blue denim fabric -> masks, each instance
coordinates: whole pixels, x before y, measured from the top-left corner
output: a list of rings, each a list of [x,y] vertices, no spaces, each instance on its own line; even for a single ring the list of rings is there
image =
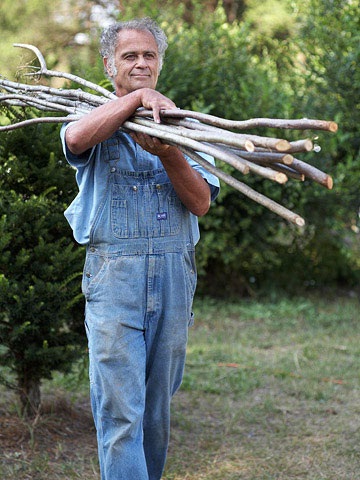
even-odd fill
[[[76,179],[79,189],[77,196],[64,213],[73,231],[74,238],[78,243],[88,245],[90,238],[90,231],[107,191],[110,172],[109,163],[120,160],[122,170],[135,172],[160,169],[164,167],[159,158],[145,151],[126,133],[118,131],[106,141],[94,147],[90,150],[79,156],[72,154],[66,146],[65,133],[70,124],[64,124],[60,132],[64,153],[68,161],[76,170]],[[211,190],[211,199],[215,199],[219,192],[219,179],[191,159],[185,157],[191,167],[200,173],[207,182]],[[197,217],[190,214],[193,241],[196,244],[200,237]],[[213,165],[214,159],[202,153],[200,154]]]
[[[94,220],[87,249],[82,288],[86,299],[86,330],[89,344],[91,401],[97,434],[101,475],[101,480],[160,480],[165,463],[169,437],[171,399],[181,383],[184,368],[188,329],[192,317],[191,310],[196,284],[195,254],[189,213],[178,199],[163,169],[132,171],[119,170],[120,160],[110,158],[106,192]]]

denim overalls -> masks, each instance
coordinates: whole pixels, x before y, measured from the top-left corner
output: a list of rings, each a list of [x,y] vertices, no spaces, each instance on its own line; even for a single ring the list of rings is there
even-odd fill
[[[177,197],[159,159],[145,152],[134,161],[133,169],[123,170],[121,136],[115,135],[103,144],[102,159],[106,164],[108,177],[106,189],[92,225],[87,252],[82,285],[86,301],[86,327],[89,347],[91,398],[93,413],[97,431],[101,476],[101,480],[160,480],[164,466],[169,437],[170,399],[180,385],[184,368],[188,328],[191,321],[191,308],[196,285],[196,274],[194,248],[190,224],[190,214]]]

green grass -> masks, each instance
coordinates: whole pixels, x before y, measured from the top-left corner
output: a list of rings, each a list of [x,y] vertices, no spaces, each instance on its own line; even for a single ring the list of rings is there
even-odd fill
[[[260,301],[221,302],[210,299],[197,300],[195,307],[195,324],[190,330],[187,364],[182,387],[172,402],[172,434],[164,480],[360,480],[360,404],[359,393],[360,323],[360,304],[356,298],[328,298],[306,298]],[[12,395],[4,390],[0,404],[1,418],[13,422],[20,433],[16,448],[3,448],[0,443],[0,479],[60,480],[77,479],[95,480],[98,476],[95,439],[87,399],[87,379],[81,364],[77,373],[66,377],[59,376],[43,386],[43,396],[48,408],[33,426],[19,419]],[[0,441],[5,437],[0,425]]]
[[[166,480],[211,480],[324,479],[360,479],[360,434],[359,367],[360,349],[359,302],[354,299],[300,299],[293,300],[229,303],[206,300],[197,303],[195,325],[190,334],[187,367],[182,388],[173,404],[173,438],[165,476]]]

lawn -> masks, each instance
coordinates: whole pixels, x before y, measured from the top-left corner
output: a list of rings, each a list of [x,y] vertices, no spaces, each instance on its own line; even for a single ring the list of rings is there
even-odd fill
[[[182,387],[173,400],[172,434],[164,480],[360,480],[360,402],[359,398],[360,304],[356,297],[332,297],[261,300],[246,300],[232,302],[198,299],[195,305],[195,324],[190,330],[187,365]],[[80,363],[73,375],[65,377],[55,375],[54,380],[43,384],[43,413],[30,422],[21,418],[13,393],[2,388],[0,404],[0,479],[39,480],[98,479],[95,435],[89,408],[86,376]]]

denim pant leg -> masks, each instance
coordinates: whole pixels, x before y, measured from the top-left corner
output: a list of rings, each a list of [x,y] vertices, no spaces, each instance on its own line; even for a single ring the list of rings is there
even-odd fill
[[[153,259],[155,272],[154,295],[157,307],[152,316],[149,312],[146,328],[147,361],[146,384],[146,403],[144,421],[144,447],[150,480],[160,480],[165,463],[170,433],[170,405],[171,399],[181,384],[184,369],[188,334],[188,328],[191,317],[192,301],[196,283],[196,275],[192,253],[168,253]],[[151,259],[149,269],[151,272]]]
[[[89,346],[90,370],[90,386],[93,414],[97,432],[100,467],[102,480],[149,480],[143,446],[143,417],[145,406],[145,390],[146,348],[144,336],[144,311],[146,280],[144,275],[145,267],[145,257],[121,257],[105,260],[95,256],[86,261],[86,271],[90,273],[92,280],[84,289],[87,298],[86,311],[86,324]]]

